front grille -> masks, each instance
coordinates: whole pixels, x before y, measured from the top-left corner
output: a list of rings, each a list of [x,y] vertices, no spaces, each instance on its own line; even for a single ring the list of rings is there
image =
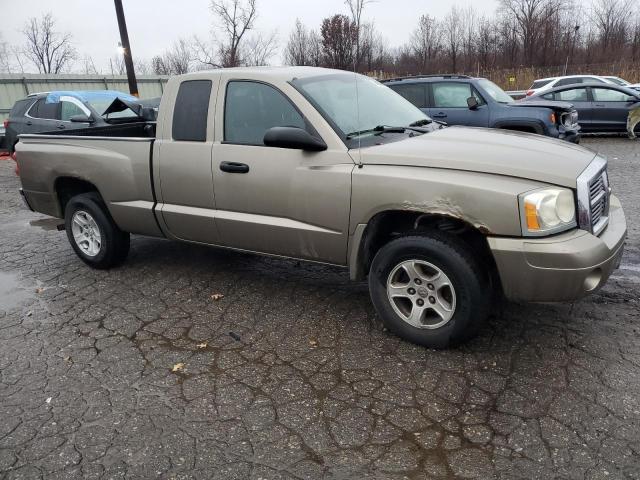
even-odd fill
[[[609,185],[606,167],[606,161],[598,156],[578,178],[578,198],[579,220],[580,227],[598,236],[604,229],[608,223],[609,207]]]

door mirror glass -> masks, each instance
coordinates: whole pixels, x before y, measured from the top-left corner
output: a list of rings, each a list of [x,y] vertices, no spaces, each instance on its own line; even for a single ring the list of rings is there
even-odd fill
[[[473,96],[471,96],[467,98],[467,104],[469,109],[472,110],[476,110],[478,107],[478,100]]]
[[[293,149],[298,149],[308,151],[322,151],[328,149],[324,141],[312,135],[304,129],[296,127],[272,127],[267,130],[264,136],[263,142],[265,146]]]
[[[70,117],[69,116],[69,121],[76,123],[92,123],[94,122],[93,118],[90,117],[84,114],[78,114]]]

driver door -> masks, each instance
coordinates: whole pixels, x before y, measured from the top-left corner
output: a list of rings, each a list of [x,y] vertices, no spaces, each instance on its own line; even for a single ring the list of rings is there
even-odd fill
[[[216,140],[213,147],[212,166],[216,203],[215,221],[222,245],[257,252],[302,258],[337,264],[346,264],[351,186],[351,174],[354,164],[344,145],[324,139],[329,149],[318,152],[307,152],[297,149],[269,147],[263,144],[264,133],[274,126],[292,126],[305,129],[319,136],[309,120],[291,100],[289,95],[295,95],[300,105],[306,103],[290,84],[282,82],[276,86],[257,79],[232,77],[233,73],[223,74],[218,95],[216,115]]]

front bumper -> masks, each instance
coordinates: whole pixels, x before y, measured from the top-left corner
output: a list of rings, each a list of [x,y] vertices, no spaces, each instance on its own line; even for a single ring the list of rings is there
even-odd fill
[[[626,220],[620,202],[615,196],[611,196],[610,201],[609,223],[605,230],[597,237],[583,230],[576,230],[546,238],[511,238],[489,237],[488,242],[495,259],[505,296],[511,300],[538,302],[572,301],[579,298],[603,286],[613,271],[619,266],[627,231]]]

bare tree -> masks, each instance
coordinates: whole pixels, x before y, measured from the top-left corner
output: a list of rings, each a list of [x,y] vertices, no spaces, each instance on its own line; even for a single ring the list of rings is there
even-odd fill
[[[26,38],[26,43],[24,49],[24,54],[40,73],[51,73],[56,74],[60,73],[73,62],[76,57],[76,51],[71,42],[71,35],[68,33],[60,33],[55,30],[55,21],[51,13],[48,13],[39,18],[35,17],[30,18],[23,28],[23,32]]]
[[[11,51],[8,43],[2,39],[2,34],[0,31],[0,73],[12,73]]]
[[[630,17],[629,13],[633,11],[632,6],[635,2],[632,0],[598,0],[593,4],[592,13],[592,22],[597,33],[602,51],[606,51],[611,48],[622,47],[625,43],[631,26],[629,21]]]
[[[309,32],[299,19],[297,19],[294,28],[291,32],[284,52],[284,58],[286,64],[293,65],[309,65],[308,51],[309,43]]]
[[[177,75],[186,73],[192,70],[194,55],[193,49],[189,42],[183,38],[174,42],[171,47],[162,54],[152,58],[152,68],[155,74],[172,75]]]
[[[409,46],[412,52],[415,57],[418,64],[418,72],[423,73],[430,72],[429,67],[435,60],[441,48],[441,30],[440,26],[435,18],[428,15],[421,15],[418,21],[418,25],[411,35]]]
[[[256,0],[211,0],[210,8],[225,32],[225,37],[219,44],[220,65],[224,67],[234,67],[242,64],[241,51],[241,42],[246,33],[253,28],[257,15],[256,4]]]
[[[82,60],[82,73],[86,75],[99,75],[100,73],[93,60],[91,56],[85,55]]]
[[[126,71],[123,55],[117,55],[117,54],[109,58],[109,70],[111,75],[124,75]]]
[[[361,38],[361,29],[363,25],[362,20],[362,13],[365,6],[374,0],[344,0],[350,12],[352,21],[355,26],[356,31],[355,46],[355,58],[356,68],[358,67],[361,60],[362,41]]]
[[[452,73],[456,73],[458,68],[458,59],[463,41],[464,28],[462,14],[460,8],[454,5],[446,16],[443,23],[444,37],[445,47],[451,61]]]
[[[266,35],[259,33],[247,38],[246,44],[243,46],[242,51],[243,65],[258,66],[268,65],[268,61],[275,55],[278,45],[277,33],[274,31]]]

